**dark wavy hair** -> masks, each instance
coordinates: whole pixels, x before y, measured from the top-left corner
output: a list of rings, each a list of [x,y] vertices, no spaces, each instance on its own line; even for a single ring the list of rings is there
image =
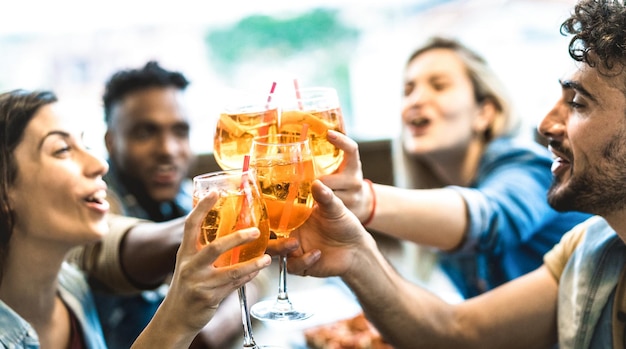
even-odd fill
[[[573,35],[569,45],[569,54],[576,61],[585,63],[602,71],[611,71],[615,68],[626,67],[626,5],[624,1],[610,0],[581,0],[574,8],[571,16],[562,23],[560,30],[563,35]]]
[[[174,87],[180,90],[184,90],[188,86],[189,82],[183,74],[179,72],[164,69],[155,61],[149,61],[142,69],[129,69],[119,71],[112,75],[105,85],[105,92],[103,96],[105,122],[110,126],[112,106],[121,100],[130,93],[154,87]]]
[[[1,283],[4,267],[4,262],[15,223],[17,218],[11,207],[8,196],[9,188],[14,184],[18,174],[18,170],[14,152],[17,146],[21,143],[26,127],[41,107],[56,102],[57,98],[53,92],[47,91],[36,91],[14,90],[0,94],[0,281]]]

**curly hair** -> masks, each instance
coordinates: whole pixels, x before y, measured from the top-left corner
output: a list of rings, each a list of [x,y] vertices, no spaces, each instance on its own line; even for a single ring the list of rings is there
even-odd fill
[[[569,54],[576,61],[585,63],[593,67],[610,71],[617,66],[626,67],[626,6],[624,1],[610,0],[582,0],[575,6],[572,15],[562,23],[560,30],[563,35],[573,35],[569,45]]]
[[[0,282],[3,274],[4,261],[16,218],[10,204],[8,195],[9,189],[15,182],[18,175],[18,169],[14,155],[14,151],[21,142],[26,128],[41,107],[58,101],[55,94],[49,91],[36,91],[14,90],[0,94]]]
[[[105,92],[103,96],[105,122],[110,126],[112,106],[121,100],[130,93],[154,87],[174,87],[180,90],[184,90],[188,86],[189,82],[183,74],[179,72],[165,70],[155,61],[149,61],[142,69],[131,69],[119,71],[112,75],[105,86]]]

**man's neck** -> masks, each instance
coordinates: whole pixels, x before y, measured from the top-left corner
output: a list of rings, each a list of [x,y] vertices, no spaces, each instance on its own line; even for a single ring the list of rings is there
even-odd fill
[[[106,176],[117,184],[111,188],[115,191],[122,197],[125,205],[129,205],[129,199],[126,195],[130,195],[137,203],[132,203],[145,212],[145,218],[142,214],[140,218],[144,218],[157,222],[165,221],[180,217],[187,213],[180,210],[174,201],[156,201],[151,198],[142,182],[119,171],[115,165],[111,165],[111,171]],[[129,214],[133,215],[133,209],[129,207],[125,207]]]
[[[619,237],[626,243],[626,210],[620,210],[603,216],[608,223],[616,232]]]

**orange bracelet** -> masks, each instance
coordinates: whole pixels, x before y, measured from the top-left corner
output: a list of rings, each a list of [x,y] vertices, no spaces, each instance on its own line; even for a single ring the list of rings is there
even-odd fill
[[[363,179],[363,181],[367,183],[369,186],[372,197],[372,208],[369,215],[366,220],[362,223],[363,226],[367,226],[371,222],[374,217],[377,204],[376,195],[374,190],[372,181],[368,179]]]

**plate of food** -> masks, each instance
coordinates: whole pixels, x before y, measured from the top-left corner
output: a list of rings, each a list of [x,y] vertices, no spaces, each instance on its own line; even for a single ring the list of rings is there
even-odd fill
[[[304,330],[304,335],[306,343],[306,348],[311,349],[393,349],[393,347],[382,338],[380,334],[361,312],[355,316],[350,318],[341,320],[328,324],[322,325]]]

